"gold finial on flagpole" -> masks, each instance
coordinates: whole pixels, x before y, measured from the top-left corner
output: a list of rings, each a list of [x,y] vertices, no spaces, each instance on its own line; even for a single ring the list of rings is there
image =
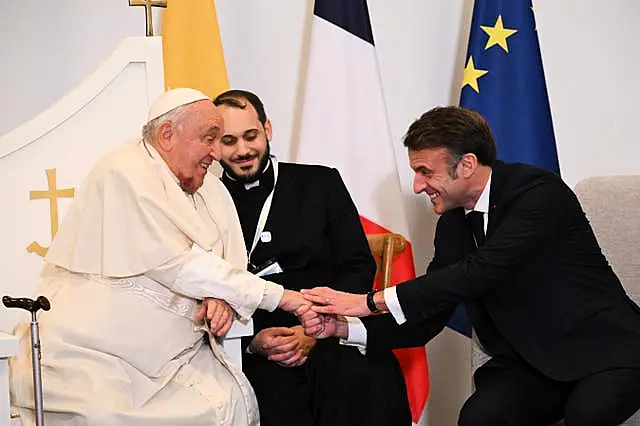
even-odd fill
[[[145,6],[146,27],[146,36],[153,36],[152,8],[153,7],[160,7],[167,8],[167,0],[129,0],[129,6]]]

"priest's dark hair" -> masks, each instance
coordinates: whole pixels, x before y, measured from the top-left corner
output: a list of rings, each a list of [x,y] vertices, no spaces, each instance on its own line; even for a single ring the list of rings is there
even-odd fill
[[[218,106],[222,105],[226,105],[234,108],[245,109],[247,105],[246,102],[252,105],[256,111],[260,122],[264,126],[266,122],[267,118],[263,103],[257,95],[249,91],[237,89],[233,89],[222,93],[213,100],[214,105]]]

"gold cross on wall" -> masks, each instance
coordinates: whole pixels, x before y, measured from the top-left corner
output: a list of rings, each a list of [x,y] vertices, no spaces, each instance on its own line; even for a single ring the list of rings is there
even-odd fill
[[[41,199],[49,199],[50,205],[50,214],[51,234],[52,240],[58,230],[58,198],[74,198],[74,188],[58,189],[56,182],[56,169],[47,169],[46,171],[48,187],[48,190],[38,190],[30,191],[30,200]],[[41,245],[34,240],[27,248],[27,252],[34,252],[42,257],[46,255],[48,248]]]
[[[146,36],[153,36],[152,8],[153,7],[158,7],[167,8],[167,0],[129,0],[129,6],[145,6],[146,28]]]

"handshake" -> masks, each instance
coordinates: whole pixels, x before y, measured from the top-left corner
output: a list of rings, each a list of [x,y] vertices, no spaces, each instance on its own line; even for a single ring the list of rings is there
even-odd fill
[[[248,348],[251,353],[263,356],[285,367],[293,367],[301,365],[305,362],[309,353],[315,345],[315,340],[331,337],[348,338],[348,325],[345,316],[360,317],[372,315],[367,303],[367,296],[363,294],[354,294],[337,291],[326,287],[318,287],[311,289],[304,289],[300,292],[285,289],[283,295],[278,304],[278,308],[297,315],[301,325],[293,327],[272,327],[261,330],[255,335]],[[217,336],[224,336],[229,331],[235,315],[231,307],[223,300],[207,298],[196,315],[196,321],[206,320],[210,332]],[[376,307],[382,310],[386,308],[381,293],[377,293]]]
[[[311,289],[303,289],[300,293],[286,289],[279,305],[281,309],[294,313],[299,319],[306,335],[317,338],[337,337],[348,338],[348,331],[347,322],[344,316],[359,317],[367,316],[373,314],[367,303],[367,295],[361,294],[353,294],[339,291],[326,287],[318,287]],[[384,304],[384,299],[378,299],[379,303]]]

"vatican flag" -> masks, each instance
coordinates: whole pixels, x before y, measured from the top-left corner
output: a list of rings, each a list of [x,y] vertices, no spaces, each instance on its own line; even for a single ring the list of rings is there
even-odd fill
[[[214,0],[168,0],[168,6],[163,15],[162,29],[165,83],[166,89],[181,87],[190,87],[199,90],[213,98],[229,88],[222,46],[217,19]]]

